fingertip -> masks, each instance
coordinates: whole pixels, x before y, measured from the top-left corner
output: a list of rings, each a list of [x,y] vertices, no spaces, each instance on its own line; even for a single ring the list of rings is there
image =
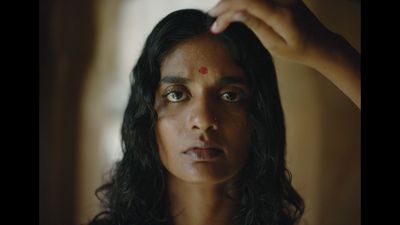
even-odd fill
[[[213,34],[216,34],[212,29],[210,26],[209,32]]]
[[[210,28],[210,32],[214,34],[218,34],[219,33],[218,28],[217,22],[215,21]]]

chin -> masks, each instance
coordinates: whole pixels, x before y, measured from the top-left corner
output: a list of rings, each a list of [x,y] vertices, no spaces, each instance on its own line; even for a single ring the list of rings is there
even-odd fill
[[[220,184],[228,181],[233,179],[238,173],[235,171],[226,170],[226,168],[220,168],[217,166],[208,165],[207,163],[196,163],[184,173],[175,174],[175,176],[184,181],[195,184],[205,184],[209,185]]]

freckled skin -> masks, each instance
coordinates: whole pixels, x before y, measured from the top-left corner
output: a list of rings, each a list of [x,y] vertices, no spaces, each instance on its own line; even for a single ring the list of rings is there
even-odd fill
[[[248,158],[250,129],[247,117],[247,97],[237,102],[228,102],[231,98],[224,93],[240,92],[248,97],[249,92],[247,84],[222,84],[218,82],[222,77],[229,76],[246,78],[244,72],[232,60],[223,44],[205,36],[201,36],[180,43],[170,54],[166,56],[161,66],[161,79],[172,75],[186,78],[191,81],[184,84],[161,83],[156,93],[155,102],[155,109],[158,115],[158,120],[156,126],[156,135],[161,161],[168,171],[169,175],[184,181],[194,183],[216,184],[233,179],[243,167]],[[208,162],[195,162],[183,154],[185,150],[204,141],[211,141],[224,149],[224,155],[216,160]],[[206,64],[208,72],[206,76],[199,76],[199,68]],[[176,91],[180,95],[165,95],[171,90]],[[177,102],[171,102],[168,98],[177,99],[184,99]]]

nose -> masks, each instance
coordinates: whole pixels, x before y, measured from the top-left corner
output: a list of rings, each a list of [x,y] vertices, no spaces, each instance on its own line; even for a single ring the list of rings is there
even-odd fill
[[[202,99],[194,103],[190,113],[188,126],[189,124],[189,129],[194,130],[205,131],[214,130],[218,130],[218,123],[216,114],[217,106],[212,103],[212,101],[206,99]]]

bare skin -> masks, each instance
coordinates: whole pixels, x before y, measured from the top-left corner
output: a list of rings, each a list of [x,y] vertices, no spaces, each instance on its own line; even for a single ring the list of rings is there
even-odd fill
[[[227,192],[233,197],[238,196],[233,184],[248,158],[250,129],[247,117],[247,98],[249,91],[244,72],[234,63],[224,45],[206,36],[186,40],[169,53],[161,64],[161,81],[155,97],[155,109],[158,115],[156,130],[157,141],[161,160],[168,172],[167,182],[170,210],[173,225],[235,225],[237,221],[233,219],[237,212],[237,202],[227,197]],[[216,156],[206,153],[208,148],[221,149]],[[199,151],[198,155],[190,151],[194,146]]]
[[[253,30],[265,47],[275,56],[311,67],[319,72],[332,82],[361,109],[361,87],[360,54],[341,36],[327,29],[314,15],[301,0],[222,0],[214,7],[209,12],[210,15],[217,18],[211,29],[215,33],[222,32],[231,22],[242,22]]]
[[[171,213],[173,217],[173,221],[175,225],[237,225],[239,224],[237,220],[233,219],[238,213],[236,203],[230,199],[226,197],[226,184],[216,185],[203,185],[193,184],[176,179],[176,177],[170,177],[168,185],[169,191],[169,199],[171,199]]]

